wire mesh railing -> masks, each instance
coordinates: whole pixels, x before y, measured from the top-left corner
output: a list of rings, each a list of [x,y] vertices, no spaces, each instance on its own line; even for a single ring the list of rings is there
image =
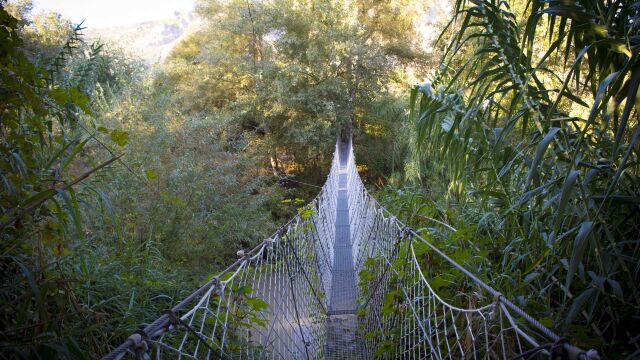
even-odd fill
[[[336,196],[339,163],[336,151],[329,176],[317,197],[284,226],[253,249],[247,252],[239,251],[237,261],[206,284],[143,329],[133,334],[122,344],[102,359],[119,359],[126,356],[138,358],[235,359],[315,359],[323,357],[325,344],[328,301],[330,295],[333,263],[333,245],[335,237]]]
[[[548,356],[572,359],[598,359],[597,353],[576,348],[547,328],[393,216],[368,193],[358,174],[351,144],[340,151],[337,143],[329,177],[317,197],[294,218],[252,250],[239,253],[240,258],[232,265],[148,326],[132,335],[103,359],[119,359],[126,356],[142,358],[233,359],[320,359],[343,353],[335,347],[348,346],[351,356],[356,348],[360,359],[449,359],[468,358],[515,359]],[[336,261],[337,214],[339,193],[345,195],[345,172],[348,203],[348,243],[353,270],[359,277],[358,286],[348,290],[335,284],[335,270],[344,259]],[[332,339],[342,333],[352,335],[352,328],[339,333],[334,317],[329,311],[332,288],[342,291],[352,291],[357,298],[357,335],[347,344],[341,339]],[[437,293],[430,274],[432,261],[436,257],[465,279],[469,292],[455,300],[445,299]]]
[[[348,164],[350,217],[352,221],[352,243],[355,269],[359,276],[359,303],[360,329],[364,343],[363,358],[406,359],[468,359],[472,358],[507,359],[526,359],[542,356],[572,359],[598,359],[597,351],[585,351],[573,346],[537,321],[498,292],[461,266],[382,207],[367,191],[358,174],[354,156],[351,149]],[[423,272],[429,269],[432,257],[438,257],[460,274],[473,290],[464,296],[465,304],[456,304],[439,296]]]

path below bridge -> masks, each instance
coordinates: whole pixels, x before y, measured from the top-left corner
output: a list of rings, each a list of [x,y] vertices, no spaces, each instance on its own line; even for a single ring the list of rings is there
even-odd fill
[[[348,174],[349,144],[341,143],[339,150],[340,167],[339,172],[339,186],[337,198],[334,255],[330,301],[329,306],[329,316],[327,322],[326,359],[362,359],[361,339],[358,329],[358,319],[356,313],[357,282],[354,267],[350,232],[349,203]]]

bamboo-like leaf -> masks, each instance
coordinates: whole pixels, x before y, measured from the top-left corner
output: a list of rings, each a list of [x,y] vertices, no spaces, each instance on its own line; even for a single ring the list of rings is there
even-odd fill
[[[525,188],[530,184],[533,175],[541,161],[548,146],[555,136],[560,129],[561,128],[552,128],[537,145],[536,152],[526,179]]]
[[[628,120],[635,105],[639,87],[640,87],[640,68],[636,68],[633,73],[627,84],[627,92],[626,96],[627,100],[621,117],[619,121],[619,125],[616,131],[611,161],[615,161],[622,137],[626,129]]]
[[[573,197],[574,193],[574,186],[580,171],[576,170],[572,170],[566,178],[563,184],[561,193],[557,209],[555,213],[555,219],[553,229],[555,231],[557,230],[560,224],[563,219],[565,211],[571,198]]]
[[[20,261],[16,258],[12,256],[12,259],[19,267],[22,273],[30,287],[33,294],[34,299],[35,297],[37,307],[39,311],[42,310],[42,298],[40,288],[36,282],[30,270]]]
[[[571,75],[578,70],[582,59],[592,47],[592,45],[589,45],[580,50],[580,51],[576,57],[570,71],[567,75],[564,82],[561,87],[557,97],[555,101],[549,109],[546,116],[547,119],[551,118],[556,110],[558,105],[563,97],[563,95],[565,92],[571,79]]]
[[[56,189],[47,189],[35,194],[23,201],[19,206],[23,208],[33,204],[37,203],[43,199],[44,199],[51,196],[56,193]]]
[[[563,4],[561,5],[554,5],[542,10],[543,13],[556,15],[569,18],[576,21],[587,21],[591,19],[591,14],[585,12],[583,7],[567,4]]]
[[[412,122],[416,121],[415,120],[415,114],[416,102],[418,94],[418,86],[416,85],[411,89],[409,107],[410,111],[409,120]]]
[[[75,158],[78,153],[83,149],[86,144],[91,138],[91,136],[83,141],[79,142],[72,150],[68,156],[66,157],[61,166],[60,169],[61,172],[64,171]]]
[[[73,140],[75,141],[69,141],[53,155],[45,165],[43,168],[46,169],[50,169],[53,164],[63,155],[66,150],[77,142],[77,140]]]
[[[574,321],[586,302],[593,296],[597,294],[596,289],[592,288],[588,288],[579,295],[573,299],[572,304],[564,320],[565,324],[570,324]]]
[[[82,224],[82,220],[81,216],[78,202],[75,190],[72,188],[67,189],[70,196],[71,213],[74,223],[78,237],[81,239],[83,238]]]
[[[620,301],[624,299],[624,293],[622,288],[619,282],[613,279],[608,278],[606,282],[611,288],[613,295],[617,297]]]
[[[630,58],[632,57],[632,53],[630,49],[628,48],[626,43],[624,41],[617,39],[605,39],[597,42],[598,46],[605,46],[612,50],[612,51],[620,53],[625,55]]]
[[[571,305],[567,322],[571,323],[589,303],[588,316],[600,316],[593,333],[598,335],[598,326],[614,329],[620,321],[617,314],[634,315],[634,310],[620,307],[614,316],[603,304],[605,293],[628,303],[640,298],[635,288],[633,268],[637,268],[637,249],[627,241],[637,229],[638,179],[640,129],[634,127],[640,101],[640,75],[636,36],[631,26],[640,6],[623,2],[531,1],[517,11],[517,24],[507,2],[475,0],[470,3],[457,0],[455,24],[463,24],[450,42],[440,69],[432,81],[434,92],[416,114],[420,120],[417,137],[426,146],[422,161],[434,164],[443,179],[472,198],[463,196],[460,217],[464,218],[470,212],[480,216],[484,229],[490,221],[494,232],[506,242],[502,269],[508,272],[526,262],[530,272],[537,266],[551,268],[554,274],[563,262],[568,273],[557,284],[578,295]],[[598,278],[589,284],[575,279],[586,272]],[[552,285],[544,288],[545,295],[554,296],[558,290]],[[438,159],[433,159],[433,150],[440,152]]]
[[[594,226],[593,222],[588,221],[581,224],[572,247],[571,257],[570,259],[566,277],[565,280],[565,288],[570,290],[574,275],[579,263],[583,260],[583,256],[587,246],[588,237],[592,230]]]

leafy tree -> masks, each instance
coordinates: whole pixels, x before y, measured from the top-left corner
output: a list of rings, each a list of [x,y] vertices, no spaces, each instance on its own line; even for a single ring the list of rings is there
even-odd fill
[[[51,11],[43,11],[33,14],[33,0],[18,0],[9,2],[6,6],[6,11],[13,17],[18,19],[17,30],[22,40],[21,47],[31,61],[42,67],[49,67],[53,65],[52,62],[69,39],[74,33],[71,22],[64,18],[58,13]]]
[[[169,59],[166,74],[161,81],[175,84],[178,101],[189,111],[216,111],[236,120],[240,125],[238,131],[251,133],[257,140],[257,151],[277,174],[284,174],[287,167],[304,165],[304,172],[317,182],[320,171],[329,160],[337,130],[352,122],[371,134],[368,123],[372,121],[378,135],[390,142],[393,127],[389,124],[397,118],[397,111],[382,111],[385,107],[398,108],[398,97],[390,83],[403,83],[403,69],[414,64],[421,52],[417,51],[411,1],[401,3],[330,1],[304,3],[289,1],[258,2],[250,1],[207,1],[200,4],[199,12],[207,21],[206,27],[176,48]],[[384,171],[384,166],[375,168],[379,177]],[[192,64],[198,68],[197,72],[190,71]],[[380,144],[381,154],[385,144]]]

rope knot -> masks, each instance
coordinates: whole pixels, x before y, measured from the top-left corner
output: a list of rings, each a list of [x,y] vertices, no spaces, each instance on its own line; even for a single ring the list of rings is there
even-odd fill
[[[240,258],[245,258],[246,255],[244,250],[238,250],[236,253],[236,255]]]
[[[147,342],[148,336],[144,330],[140,329],[135,332],[127,338],[132,341],[133,344],[132,347],[138,359],[143,359],[148,358],[147,351],[148,353],[149,347]]]
[[[499,306],[499,305],[504,297],[503,293],[497,292],[494,295],[494,306]]]
[[[222,297],[224,294],[224,287],[222,283],[220,282],[219,277],[214,277],[212,280],[212,285],[211,285],[215,290],[216,294],[220,297]]]
[[[270,237],[266,239],[265,240],[265,245],[267,249],[272,249],[274,244],[275,244],[276,240],[274,237]]]
[[[409,237],[410,237],[411,234],[413,230],[408,226],[405,225],[402,229],[400,235],[400,240],[403,240]],[[395,221],[395,218],[394,219]]]
[[[275,231],[274,238],[274,242],[275,240],[280,238],[286,233],[285,226],[281,226]]]
[[[490,320],[492,320],[492,321],[496,319],[500,309],[500,304],[502,300],[504,297],[502,293],[498,292],[497,291],[494,295],[493,307],[490,314],[489,315]]]
[[[132,348],[136,349],[140,347],[144,341],[142,335],[137,332],[134,333],[128,337],[128,340],[131,340],[132,344]]]
[[[168,315],[169,319],[169,324],[176,326],[180,324],[180,320],[176,314],[172,309],[168,309],[163,312],[164,314]]]

